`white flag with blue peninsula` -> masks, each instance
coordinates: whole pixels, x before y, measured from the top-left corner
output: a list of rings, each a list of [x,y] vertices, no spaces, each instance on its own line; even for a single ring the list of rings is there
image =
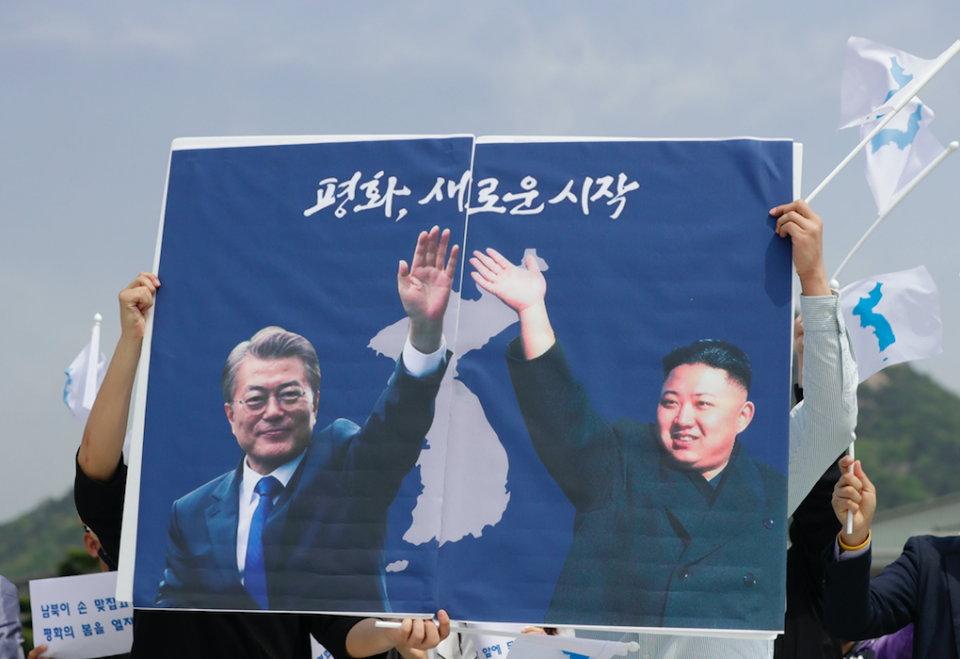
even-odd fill
[[[91,335],[91,341],[81,351],[66,370],[67,381],[64,388],[63,399],[75,420],[83,420],[87,418],[104,377],[106,368],[106,357],[100,350],[100,328],[101,318],[97,313]]]
[[[905,187],[942,153],[945,149],[928,128],[934,117],[933,111],[915,97],[877,134],[865,148],[866,162],[866,177],[874,197],[879,212],[883,212],[897,193]],[[877,122],[871,122],[861,125],[861,139],[865,138],[874,128]]]
[[[841,110],[838,130],[844,129],[874,121],[887,113],[898,100],[898,95],[913,81],[921,76],[935,61],[920,58],[882,44],[858,37],[850,37],[846,48],[841,88]],[[908,107],[900,113],[908,112]]]
[[[857,358],[860,382],[888,366],[908,361],[930,357],[942,352],[942,327],[938,292],[935,284],[925,266],[913,269],[871,277],[846,286],[840,293],[842,309]]]

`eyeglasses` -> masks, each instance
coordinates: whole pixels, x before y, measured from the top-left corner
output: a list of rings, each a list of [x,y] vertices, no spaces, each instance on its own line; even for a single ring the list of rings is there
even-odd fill
[[[237,402],[245,408],[248,412],[255,413],[263,411],[266,407],[271,397],[275,398],[280,408],[286,411],[292,411],[296,409],[307,392],[297,389],[295,390],[285,390],[279,393],[274,394],[272,393],[268,394],[256,393],[244,399],[237,399]]]

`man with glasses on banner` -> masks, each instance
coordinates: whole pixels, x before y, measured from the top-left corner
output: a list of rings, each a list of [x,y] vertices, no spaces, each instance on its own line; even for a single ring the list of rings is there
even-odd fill
[[[458,247],[454,245],[446,259],[449,231],[434,230],[420,234],[411,267],[401,261],[398,277],[399,294],[410,323],[409,335],[393,376],[362,427],[343,418],[314,434],[319,402],[320,368],[314,348],[306,338],[278,327],[266,327],[235,347],[226,360],[222,381],[225,414],[245,456],[238,466],[173,503],[169,522],[166,564],[156,605],[179,608],[373,612],[389,610],[384,586],[382,556],[388,510],[403,481],[416,462],[433,419],[433,405],[448,357],[441,327],[457,263]]]

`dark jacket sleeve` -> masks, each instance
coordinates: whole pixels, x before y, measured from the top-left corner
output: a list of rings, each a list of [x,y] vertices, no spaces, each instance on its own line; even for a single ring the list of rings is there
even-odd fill
[[[841,475],[840,467],[834,462],[795,511],[789,531],[792,545],[788,552],[787,592],[788,598],[788,612],[811,614],[817,620],[822,619],[821,597],[823,574],[823,553],[833,542],[842,527],[833,510],[832,499],[834,487]]]
[[[352,436],[350,441],[331,450],[340,449],[336,466],[337,470],[357,480],[353,485],[354,491],[385,496],[394,497],[402,481],[414,466],[423,446],[424,439],[433,424],[435,400],[451,354],[449,351],[438,370],[422,378],[407,373],[401,358],[371,413],[364,422],[358,433],[343,433]]]
[[[791,545],[787,553],[786,593],[787,603],[783,634],[776,639],[774,655],[775,659],[797,659],[805,657],[834,657],[838,659],[843,655],[841,641],[833,638],[824,630],[823,619],[822,595],[824,564],[823,551],[832,544],[841,528],[832,507],[833,489],[841,474],[839,466],[834,462],[795,511],[789,530]],[[797,395],[802,400],[802,391]]]
[[[523,359],[521,345],[518,338],[507,347],[507,362],[515,394],[529,434],[541,461],[573,505],[581,512],[602,507],[614,491],[619,491],[624,481],[624,462],[617,437],[611,425],[596,412],[583,385],[574,377],[561,344],[557,342],[544,354],[532,360]]]
[[[82,470],[77,461],[74,488],[75,504],[80,518],[98,537],[103,550],[116,562],[119,555],[121,527],[127,472],[127,468],[121,457],[113,477],[109,482],[100,482],[90,479]]]
[[[333,655],[334,659],[352,659],[346,649],[346,639],[350,630],[364,618],[359,617],[328,615],[316,615],[311,617],[311,633],[320,644]]]
[[[870,577],[871,551],[847,560],[833,562],[834,547],[830,546],[824,553],[825,566],[824,619],[827,630],[836,637],[852,641],[878,637],[893,633],[914,621],[918,603],[918,596],[923,560],[932,561],[939,571],[940,555],[922,556],[934,550],[925,551],[921,538],[914,537],[909,539],[900,557],[872,581]],[[941,603],[948,609],[950,600]]]

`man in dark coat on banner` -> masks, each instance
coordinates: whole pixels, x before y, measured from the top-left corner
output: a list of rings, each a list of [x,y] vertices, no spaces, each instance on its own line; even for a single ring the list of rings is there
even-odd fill
[[[546,622],[607,625],[706,628],[781,629],[783,622],[786,477],[747,456],[736,436],[749,426],[755,411],[749,396],[752,374],[749,358],[736,346],[724,341],[703,340],[674,350],[663,359],[663,382],[655,424],[623,419],[611,424],[596,413],[582,384],[573,375],[560,344],[556,341],[545,305],[546,283],[533,256],[519,269],[493,249],[473,254],[474,280],[519,313],[521,336],[510,344],[507,357],[514,389],[529,433],[540,458],[576,510],[573,541],[553,595]],[[779,209],[778,233],[784,235],[815,217],[807,205],[800,202]],[[804,295],[830,295],[825,275],[816,267],[816,275],[804,281]],[[811,249],[800,257],[819,263],[820,256]]]

